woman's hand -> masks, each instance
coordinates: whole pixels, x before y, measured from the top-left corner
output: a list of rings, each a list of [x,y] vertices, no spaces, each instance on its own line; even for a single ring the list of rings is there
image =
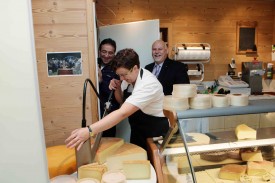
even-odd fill
[[[109,87],[110,90],[116,90],[121,88],[121,81],[116,79],[112,79],[110,82]]]
[[[73,148],[77,146],[77,150],[79,150],[82,146],[84,142],[88,139],[89,139],[89,132],[88,128],[84,127],[86,128],[80,128],[73,131],[72,132],[70,136],[65,140],[66,146],[69,148]]]

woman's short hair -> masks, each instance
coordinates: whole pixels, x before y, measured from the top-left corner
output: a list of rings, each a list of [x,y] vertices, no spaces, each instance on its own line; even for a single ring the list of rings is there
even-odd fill
[[[117,52],[116,56],[113,59],[112,66],[115,71],[119,68],[125,68],[130,70],[131,69],[132,69],[136,64],[138,68],[140,67],[140,63],[138,54],[132,49],[130,48],[125,48],[127,49],[123,49]]]

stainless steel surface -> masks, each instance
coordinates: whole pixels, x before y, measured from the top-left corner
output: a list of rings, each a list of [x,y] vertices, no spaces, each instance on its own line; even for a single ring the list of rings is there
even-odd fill
[[[248,83],[250,88],[251,88],[251,94],[261,94],[262,92],[262,77],[265,72],[263,68],[263,63],[258,61],[252,62],[242,62],[242,80]]]

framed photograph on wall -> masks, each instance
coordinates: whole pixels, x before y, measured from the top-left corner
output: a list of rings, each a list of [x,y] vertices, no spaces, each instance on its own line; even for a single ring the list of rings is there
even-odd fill
[[[48,52],[46,53],[47,67],[47,72],[49,77],[56,76],[73,76],[82,75],[82,61],[81,52],[79,51],[77,52]]]

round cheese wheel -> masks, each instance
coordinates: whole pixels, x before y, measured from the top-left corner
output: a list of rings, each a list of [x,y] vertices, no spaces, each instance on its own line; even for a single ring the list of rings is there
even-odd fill
[[[84,179],[80,179],[76,182],[79,183],[99,183],[101,182],[96,179],[92,178],[82,178]]]
[[[200,158],[204,160],[211,161],[215,162],[222,161],[228,158],[228,156],[226,152],[216,152],[214,153],[206,153],[200,154]]]
[[[65,145],[58,145],[60,146],[56,146],[48,147],[46,150],[47,158],[48,162],[48,166],[49,176],[51,178],[55,177],[59,175],[71,174],[77,171],[76,164],[75,151],[76,150],[67,148]]]
[[[51,183],[66,183],[64,182],[69,183],[76,183],[77,181],[76,177],[75,177],[71,175],[60,175],[58,176],[57,176],[51,179],[50,182]]]
[[[104,183],[126,183],[126,177],[121,171],[117,170],[110,170],[112,171],[108,171],[103,174],[101,182]]]

